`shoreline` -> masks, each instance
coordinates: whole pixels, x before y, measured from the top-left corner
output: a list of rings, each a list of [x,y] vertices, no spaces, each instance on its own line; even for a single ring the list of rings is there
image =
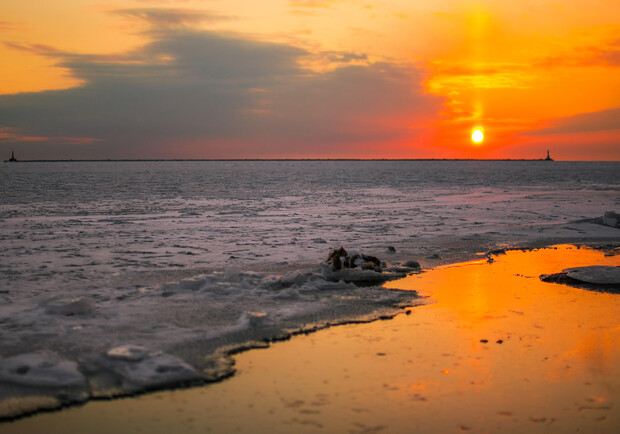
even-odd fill
[[[420,300],[416,303],[391,308],[388,312],[376,312],[368,317],[363,317],[351,319],[341,319],[334,322],[311,323],[299,328],[288,330],[282,333],[258,340],[245,342],[231,346],[221,346],[211,357],[215,367],[212,371],[200,380],[182,381],[162,388],[165,390],[187,387],[207,387],[211,384],[215,384],[234,376],[236,372],[235,363],[236,356],[250,350],[270,347],[274,343],[288,341],[297,336],[310,334],[337,326],[372,323],[380,320],[391,319],[406,312],[408,316],[412,307],[420,306],[424,300]],[[548,249],[552,247],[541,240],[517,247],[498,250],[484,254],[468,254],[470,262],[473,258],[490,263],[494,262],[493,256],[502,255],[508,252],[516,251],[529,252],[539,249]],[[82,406],[82,402],[72,403],[57,403],[54,408],[33,410],[0,419],[0,423],[21,420],[46,411],[53,412],[75,406]],[[608,239],[604,239],[591,242],[574,242],[576,246],[596,249],[603,252],[605,248],[612,251],[617,250],[619,243]],[[91,396],[88,401],[129,398],[149,394],[163,387],[155,387],[133,393],[125,393],[111,395]],[[445,258],[433,268],[423,270],[429,272],[443,268],[449,268],[457,263],[447,262]],[[390,282],[387,282],[383,287],[390,287]]]
[[[265,348],[269,346],[269,351],[246,351],[235,355],[237,361],[237,369],[241,370],[240,375],[236,375],[224,381],[220,381],[202,386],[168,391],[147,393],[118,400],[113,400],[108,403],[100,400],[93,400],[87,404],[64,409],[62,411],[44,414],[41,413],[14,420],[9,423],[3,424],[3,429],[8,428],[7,432],[26,432],[16,428],[22,426],[26,427],[34,423],[36,427],[36,420],[46,419],[48,416],[52,418],[47,423],[53,422],[55,420],[58,422],[66,418],[60,416],[68,412],[77,414],[81,411],[91,415],[89,417],[96,417],[95,410],[89,410],[97,408],[104,408],[100,406],[110,405],[110,408],[116,408],[117,410],[111,410],[115,414],[121,412],[121,409],[128,406],[139,408],[144,405],[148,406],[158,405],[157,402],[169,402],[170,399],[174,399],[169,405],[178,405],[182,396],[192,396],[189,398],[182,400],[185,404],[182,405],[191,409],[189,411],[194,415],[193,418],[200,418],[195,412],[199,407],[203,413],[205,411],[213,417],[216,417],[217,425],[210,424],[208,416],[202,416],[200,422],[206,424],[205,426],[219,426],[218,432],[221,429],[231,429],[234,424],[243,424],[238,420],[231,419],[231,415],[249,412],[253,417],[258,417],[255,412],[259,409],[254,410],[255,407],[244,408],[240,403],[238,409],[228,406],[220,405],[214,399],[219,401],[222,393],[224,393],[222,400],[224,401],[230,397],[231,400],[233,396],[243,402],[249,401],[245,396],[239,396],[240,390],[244,390],[244,395],[257,393],[271,393],[269,387],[265,389],[268,383],[264,383],[264,386],[253,385],[251,389],[246,382],[267,381],[257,379],[265,376],[261,369],[268,369],[268,367],[276,364],[279,368],[272,369],[274,372],[266,378],[274,378],[270,381],[276,381],[275,379],[280,378],[282,381],[278,381],[279,387],[285,387],[288,390],[285,384],[293,380],[292,373],[288,374],[286,373],[288,369],[280,363],[286,361],[287,365],[294,365],[295,363],[302,363],[302,366],[307,367],[303,369],[308,369],[315,364],[320,364],[318,360],[307,364],[308,362],[295,362],[295,360],[289,360],[296,357],[292,354],[303,353],[301,357],[302,361],[304,357],[313,357],[311,354],[318,351],[314,346],[326,344],[333,345],[328,342],[334,339],[328,337],[333,335],[347,335],[350,337],[346,339],[351,339],[353,336],[359,336],[355,339],[361,339],[367,342],[367,345],[374,348],[375,345],[372,342],[376,342],[377,336],[384,332],[396,327],[401,335],[406,332],[403,329],[403,324],[413,321],[422,324],[430,321],[429,325],[425,326],[416,332],[417,338],[412,341],[408,339],[395,346],[390,344],[375,355],[371,352],[378,350],[370,349],[365,352],[364,360],[368,361],[369,356],[373,361],[372,363],[380,363],[387,368],[388,366],[392,366],[389,371],[379,371],[378,373],[375,368],[364,368],[364,363],[358,361],[355,365],[348,365],[349,370],[355,371],[359,369],[367,373],[372,378],[377,378],[377,381],[396,381],[393,375],[387,375],[393,368],[402,375],[406,375],[399,370],[401,365],[384,364],[389,363],[390,358],[393,358],[404,346],[410,347],[410,350],[420,355],[416,357],[426,357],[428,353],[434,351],[433,348],[441,342],[441,339],[448,339],[449,342],[451,338],[448,338],[452,334],[447,332],[446,324],[463,324],[458,327],[467,326],[459,330],[466,331],[473,327],[476,330],[477,324],[490,324],[497,329],[498,326],[493,324],[499,321],[501,325],[505,321],[510,321],[504,326],[500,325],[494,335],[488,331],[486,332],[481,331],[474,333],[474,336],[479,340],[477,343],[472,341],[471,345],[476,348],[474,353],[487,358],[491,357],[489,352],[492,349],[509,349],[514,348],[512,351],[517,351],[520,354],[524,351],[526,355],[528,351],[533,351],[533,348],[538,348],[536,351],[544,351],[545,348],[535,344],[535,341],[531,341],[532,338],[527,336],[540,326],[547,329],[541,321],[549,315],[534,309],[530,305],[531,303],[537,303],[538,309],[556,309],[556,306],[552,303],[550,305],[544,296],[541,300],[540,295],[534,295],[534,298],[525,298],[525,293],[518,297],[518,300],[511,301],[511,291],[523,291],[521,289],[509,290],[508,288],[504,288],[504,291],[499,293],[491,288],[491,291],[487,297],[499,298],[500,303],[508,302],[510,306],[499,309],[497,307],[492,309],[493,314],[496,319],[486,318],[484,309],[481,311],[474,306],[473,317],[470,318],[468,315],[465,323],[462,323],[463,320],[456,317],[456,323],[454,318],[450,320],[447,319],[452,317],[453,304],[458,310],[454,312],[467,312],[473,308],[469,304],[463,304],[465,299],[461,296],[456,297],[456,301],[452,297],[446,299],[445,297],[434,300],[436,302],[431,304],[427,304],[411,310],[407,315],[397,315],[395,319],[385,322],[382,321],[373,321],[365,324],[345,324],[338,327],[329,327],[317,333],[301,333],[293,339],[286,339],[285,342],[275,342],[273,345],[265,345],[259,348]],[[423,295],[429,295],[435,298],[440,294],[438,292],[427,294],[428,291],[434,291],[432,288],[435,288],[439,281],[446,278],[435,277],[447,273],[451,273],[451,275],[472,276],[472,271],[474,274],[473,276],[482,271],[499,269],[505,265],[501,265],[513,257],[519,256],[526,259],[543,253],[556,254],[556,256],[563,256],[557,253],[558,251],[566,256],[568,253],[577,259],[579,255],[594,252],[598,258],[605,255],[589,248],[582,249],[562,246],[554,248],[545,248],[526,252],[509,251],[507,255],[501,254],[491,263],[489,261],[479,261],[478,264],[475,263],[458,264],[457,268],[453,266],[442,267],[442,269],[429,270],[428,273],[406,277],[411,281],[426,281],[429,287],[423,290]],[[323,404],[319,405],[321,411],[319,413],[309,411],[313,406],[308,407],[309,404],[308,398],[297,398],[295,401],[290,394],[292,393],[303,393],[303,389],[296,388],[295,391],[290,390],[287,392],[290,395],[286,397],[287,402],[305,402],[306,404],[293,405],[291,406],[285,403],[283,406],[271,401],[271,404],[279,408],[278,412],[288,413],[285,419],[290,420],[290,412],[297,415],[297,422],[291,421],[296,430],[301,430],[301,432],[313,432],[319,428],[319,425],[334,427],[341,427],[333,418],[335,416],[330,412],[331,415],[326,422],[325,416],[320,416],[326,409]],[[434,368],[427,364],[430,362],[423,362],[428,365],[420,365],[420,361],[415,364],[416,369],[421,369],[421,366],[426,366],[425,373],[435,378],[435,375],[440,375],[436,378],[441,379],[440,383],[450,377],[450,372],[446,372],[446,370],[454,369],[456,373],[463,368],[458,366],[466,366],[457,362],[463,356],[458,355],[464,351],[466,355],[469,351],[468,346],[462,347],[462,344],[457,344],[460,349],[455,354],[452,349],[452,355],[445,360],[450,361],[447,366],[442,372],[441,366]],[[330,379],[326,386],[328,391],[325,391],[318,377],[316,382],[306,383],[312,381],[308,374],[303,371],[296,370],[307,388],[321,388],[326,395],[328,393],[333,394],[335,391],[342,389],[342,387],[352,387],[349,380],[344,381],[349,386],[336,386],[334,383],[339,377],[342,381],[342,374],[337,374],[338,370],[343,368],[336,368],[336,373],[328,375]],[[583,289],[572,289],[558,284],[545,283],[544,285],[552,285],[544,287],[547,288],[551,293],[557,293],[559,298],[556,300],[566,300],[566,294],[572,294],[571,297],[584,297],[583,300],[590,300],[598,297]],[[558,420],[563,420],[559,417],[549,417],[544,414],[544,407],[540,414],[526,417],[518,422],[520,427],[529,426],[535,430],[544,428],[548,429],[550,423],[555,423],[557,426]],[[435,396],[431,393],[431,396],[428,396],[429,390],[416,386],[411,389],[410,397],[416,406],[419,404],[423,406],[435,399],[445,400],[445,398],[441,398],[446,392],[445,390],[441,394]],[[469,430],[464,428],[480,429],[480,421],[478,421],[478,427],[475,426],[477,423],[464,413],[457,411],[459,417],[466,422],[455,423],[452,429],[457,430]],[[515,412],[514,410],[500,410],[499,413],[492,417],[495,420],[501,421],[504,425],[513,426],[516,422],[512,420]],[[168,412],[168,416],[164,416],[166,425],[169,428],[169,423],[182,424],[184,428],[192,427],[197,430],[196,423],[187,425],[187,423],[178,420],[178,418]],[[353,420],[363,421],[366,427],[377,426],[376,423],[374,425],[370,421],[364,421],[365,418],[364,413],[353,413],[353,416],[347,416],[345,412],[345,419],[352,423]],[[527,276],[531,275],[532,270],[524,270],[525,275],[517,279],[521,279],[519,285],[523,285],[524,283],[541,285],[537,276],[531,276],[533,280],[527,280]],[[601,410],[596,410],[595,412],[603,412],[602,414],[610,415],[604,410],[610,406],[613,407],[613,396],[618,398],[617,394],[612,394],[612,398],[605,398],[605,403],[611,402],[611,404],[600,405],[595,403],[595,407],[601,407]],[[267,432],[267,428],[272,426],[262,419],[262,424],[252,425],[252,432]],[[593,309],[600,309],[600,303],[592,304],[591,300],[582,306],[576,306],[577,309],[590,309],[588,306],[592,306]],[[359,404],[366,407],[371,404],[368,402],[364,404],[364,400],[372,400],[368,394],[369,392],[362,393],[360,388],[357,393],[361,393],[364,398],[360,398],[363,401]],[[612,426],[617,426],[616,424],[620,422],[615,420],[615,418],[601,420],[599,425],[606,426],[611,422]],[[288,346],[294,347],[294,350],[288,352],[288,356],[281,356],[280,349]],[[617,303],[618,294],[609,294],[605,296],[609,302]],[[397,390],[379,391],[373,393],[387,393],[389,395],[404,390],[401,385]],[[228,408],[228,419],[224,415],[216,416],[215,413],[222,411],[222,407]],[[332,351],[335,351],[338,346],[347,347],[346,341],[337,340],[336,348],[332,346]],[[338,365],[338,357],[331,355],[328,358],[331,361],[330,364]],[[393,281],[385,285],[387,287],[396,287],[401,284],[400,281]],[[432,363],[437,363],[437,360],[443,360],[446,357],[434,356],[430,359]],[[526,369],[534,369],[536,366],[544,366],[541,355],[541,362],[535,361],[535,365]],[[618,263],[618,256],[609,256],[607,261]],[[432,421],[422,422],[418,421],[422,426],[432,427]],[[529,342],[524,348],[521,343],[517,347],[513,347],[527,337],[526,341]],[[201,399],[207,399],[202,404],[195,402],[196,396],[201,396]],[[501,316],[496,316],[504,310],[508,316],[506,319],[501,319]],[[257,401],[254,402],[256,407],[261,407],[263,412],[266,410],[263,408],[265,406]],[[370,335],[368,332],[358,332],[361,328],[374,330]],[[605,378],[610,378],[610,381],[615,381],[617,385],[618,377],[614,375]],[[497,276],[492,276],[486,285],[492,282],[497,282]],[[504,389],[501,396],[503,396],[502,400],[507,399],[511,402]],[[580,390],[583,386],[577,386],[578,383],[572,382],[572,387]],[[256,360],[263,359],[267,362],[260,362],[260,368],[257,368]],[[380,419],[384,417],[375,411],[370,412]],[[578,324],[588,324],[584,318],[579,319]],[[352,348],[352,351],[357,351],[358,353],[364,349],[361,347]],[[383,405],[375,400],[373,401],[377,407],[382,408]],[[437,333],[439,333],[435,338],[436,341],[430,341],[428,339]],[[241,429],[242,432],[249,432],[249,425],[244,425],[247,428]],[[406,404],[397,404],[397,401],[390,401],[393,404],[401,407]],[[461,283],[466,285],[470,278],[465,278]],[[442,307],[445,303],[448,303],[446,306],[450,308],[446,311]],[[538,266],[537,262],[529,262],[531,266]],[[437,314],[429,314],[430,311],[441,313],[438,318]],[[506,282],[507,275],[498,281]],[[551,344],[553,348],[563,340]],[[138,411],[139,414],[144,414],[144,418],[147,414],[144,411]],[[513,372],[510,370],[506,371],[501,375],[508,375],[508,372]],[[534,315],[533,319],[528,321],[527,317]],[[565,418],[567,415],[561,412],[561,410],[555,409],[554,411],[560,411]],[[248,365],[246,360],[255,360]],[[598,432],[613,432],[605,429]],[[128,420],[121,418],[119,420],[125,421],[123,423],[127,423]],[[603,317],[603,319],[609,323],[609,318]],[[436,388],[439,383],[436,383],[437,380],[433,380]],[[457,386],[466,388],[468,391],[470,386]],[[552,404],[545,404],[549,407],[555,408]],[[523,369],[513,365],[513,369]],[[454,406],[458,401],[453,402],[449,405]],[[611,348],[614,348],[613,338],[611,344]],[[501,368],[502,363],[498,364],[497,369]],[[484,390],[483,383],[478,386]],[[146,423],[144,419],[140,419],[141,423]],[[429,335],[430,330],[437,330]],[[499,356],[502,361],[506,356]],[[532,361],[538,360],[533,355]],[[160,428],[162,432],[167,428],[163,427]],[[565,340],[569,335],[563,334]],[[510,271],[509,275],[513,275],[514,271]],[[419,289],[415,285],[411,289]],[[616,352],[614,357],[620,357]],[[278,423],[283,423],[281,417]],[[488,431],[489,429],[482,428],[483,431]],[[283,372],[278,372],[278,369],[284,370]],[[441,291],[450,291],[444,288]],[[406,358],[411,358],[412,355],[408,355]],[[304,409],[308,409],[308,412],[303,412]],[[596,261],[606,260],[600,258]],[[587,313],[582,313],[590,318]],[[440,333],[438,330],[446,330]],[[420,346],[420,350],[414,350]],[[399,423],[402,423],[402,415]],[[490,425],[482,425],[488,428]],[[418,343],[416,339],[422,340]],[[520,404],[527,407],[525,403]],[[570,326],[571,330],[575,325]],[[466,292],[473,290],[463,290]],[[471,360],[476,360],[475,356]],[[326,365],[324,369],[329,369]],[[387,376],[386,380],[382,376]],[[524,384],[534,384],[530,382]],[[452,364],[457,363],[451,368]],[[506,408],[510,407],[507,403]],[[567,305],[568,308],[573,305]],[[428,329],[427,333],[423,331]],[[488,341],[488,344],[482,341]],[[406,371],[410,373],[415,371]],[[317,373],[313,375],[322,375]],[[441,429],[435,432],[441,432]],[[207,407],[203,406],[208,403]],[[551,265],[545,267],[553,267]],[[555,320],[551,319],[551,323]],[[132,414],[133,409],[129,413]],[[506,414],[511,413],[512,416]],[[533,320],[534,323],[529,323]],[[437,374],[432,373],[437,371]],[[309,423],[304,423],[304,420]],[[310,344],[308,342],[315,342]],[[439,359],[432,358],[439,357]],[[577,363],[574,361],[570,363]],[[479,409],[475,411],[482,411]],[[590,424],[595,422],[588,422]],[[586,301],[580,303],[586,303]],[[516,312],[516,314],[510,312]],[[596,318],[596,315],[592,319]]]

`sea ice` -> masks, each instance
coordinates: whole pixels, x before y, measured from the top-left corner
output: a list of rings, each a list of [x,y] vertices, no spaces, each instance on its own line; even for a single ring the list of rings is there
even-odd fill
[[[49,299],[42,303],[45,308],[45,312],[49,314],[64,315],[68,316],[75,315],[85,315],[93,312],[95,307],[95,302],[92,298],[88,297],[62,298],[57,296]]]
[[[65,360],[55,355],[43,352],[36,352],[15,356],[0,360],[0,382],[5,382],[22,385],[41,387],[84,387],[86,383],[85,379],[78,369],[76,362]]]
[[[138,362],[148,357],[156,356],[162,352],[158,351],[151,351],[147,348],[135,345],[123,345],[111,349],[107,351],[106,355],[109,359],[114,360],[121,360],[134,362]]]
[[[85,357],[83,369],[88,373],[91,386],[95,395],[104,395],[112,390],[112,394],[123,393],[133,393],[168,386],[172,386],[199,381],[203,379],[192,367],[177,357],[158,351],[152,351],[144,347],[133,345],[123,345],[109,350],[103,355]],[[120,391],[115,390],[114,386],[121,386]]]
[[[404,274],[397,275],[382,273],[372,270],[366,270],[359,268],[345,268],[335,271],[327,264],[321,264],[321,273],[326,280],[334,282],[342,281],[350,283],[354,283],[361,286],[368,285],[377,285],[394,278],[404,276]]]
[[[86,379],[79,370],[76,362],[63,359],[56,355],[45,352],[33,352],[6,358],[0,360],[0,419],[14,417],[43,409],[53,409],[65,405],[78,403],[86,401],[89,396]]]
[[[52,381],[34,361],[25,363],[34,354],[58,354],[62,358],[50,363],[58,369],[78,362],[93,396],[109,396],[206,376],[212,380],[234,372],[226,352],[255,345],[295,332],[345,322],[396,314],[403,307],[423,302],[414,292],[375,287],[384,280],[435,266],[474,258],[478,251],[584,240],[619,240],[618,228],[600,225],[591,218],[618,207],[618,162],[558,162],[542,165],[535,162],[413,162],[409,161],[287,162],[243,162],[34,163],[0,166],[0,299],[0,352],[4,397],[45,397],[30,406],[13,406],[0,416],[59,405],[64,387],[17,384]],[[318,267],[328,250],[343,245],[374,255],[388,256],[390,264],[367,264],[368,269],[332,270]],[[25,365],[10,365],[15,357]],[[34,387],[35,396],[22,390]],[[352,263],[361,267],[360,257]]]

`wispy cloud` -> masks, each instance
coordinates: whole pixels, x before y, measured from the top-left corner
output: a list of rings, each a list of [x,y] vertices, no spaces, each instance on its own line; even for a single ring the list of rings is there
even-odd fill
[[[341,2],[344,0],[290,0],[290,5],[297,8],[329,8],[333,5]]]
[[[6,142],[13,143],[17,142],[22,143],[37,143],[50,144],[48,143],[71,145],[85,145],[100,141],[100,139],[88,137],[62,137],[64,136],[53,137],[25,135],[18,128],[2,127],[0,125],[0,142]]]
[[[593,46],[579,47],[569,52],[560,55],[550,56],[540,60],[535,65],[548,68],[565,67],[584,67],[593,66],[616,67],[620,67],[620,39],[616,39],[598,46]]]
[[[331,62],[344,63],[363,61],[368,61],[368,55],[364,54],[350,52],[338,51],[328,51],[326,52],[322,52],[321,55]]]
[[[96,55],[76,53],[60,50],[51,46],[43,44],[24,44],[9,41],[2,43],[8,48],[26,52],[45,57],[54,59],[58,59],[63,62],[76,61],[102,62],[113,63],[127,63],[138,62],[145,59],[140,51],[118,54],[96,54]]]
[[[236,18],[232,16],[226,16],[215,13],[202,10],[173,8],[133,8],[131,9],[122,9],[113,11],[114,14],[131,19],[140,20],[155,28],[165,28],[185,26],[191,26],[207,22],[210,23],[234,19]]]
[[[614,68],[620,66],[620,40],[613,40],[596,47],[588,46],[574,48],[570,51],[563,54],[532,59],[531,62],[466,62],[462,61],[454,62],[429,61],[428,68],[433,71],[433,77],[428,84],[431,91],[440,93],[447,89],[466,89],[470,88],[485,89],[499,89],[503,88],[516,89],[526,89],[532,87],[534,81],[549,69],[601,66]]]
[[[446,89],[467,89],[471,88],[484,89],[499,89],[503,88],[518,89],[529,88],[535,77],[535,73],[528,66],[524,64],[500,62],[496,63],[466,63],[461,62],[452,64],[438,63],[432,63],[429,67],[433,72],[433,77],[428,84],[431,91],[440,93]]]
[[[22,23],[13,22],[9,21],[0,21],[0,33],[12,31],[16,30],[21,29],[24,27]]]

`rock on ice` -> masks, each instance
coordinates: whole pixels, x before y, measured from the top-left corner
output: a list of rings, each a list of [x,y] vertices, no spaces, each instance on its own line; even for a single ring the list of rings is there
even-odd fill
[[[620,214],[613,212],[609,211],[604,214],[600,222],[604,225],[612,227],[620,228]]]
[[[373,256],[353,252],[351,253],[347,252],[342,246],[338,249],[331,250],[325,262],[325,263],[331,266],[332,271],[338,271],[344,269],[350,269],[359,267],[364,270],[370,270],[381,273],[381,261],[377,258]]]

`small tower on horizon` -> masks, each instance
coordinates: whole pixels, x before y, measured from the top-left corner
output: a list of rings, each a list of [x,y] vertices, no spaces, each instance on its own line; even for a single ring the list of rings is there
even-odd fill
[[[11,157],[8,161],[7,159],[6,162],[15,162],[19,161],[15,158],[14,151],[13,149],[11,153]]]
[[[547,150],[547,156],[544,161],[554,161],[550,156],[550,152],[551,151]]]

